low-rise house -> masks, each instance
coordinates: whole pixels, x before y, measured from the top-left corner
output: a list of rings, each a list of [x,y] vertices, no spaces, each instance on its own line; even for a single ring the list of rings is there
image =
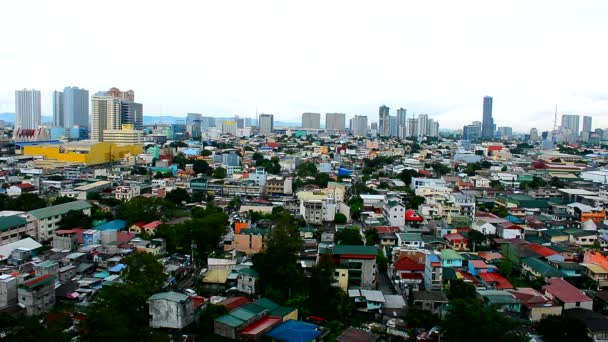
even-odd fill
[[[532,257],[528,257],[521,260],[521,266],[523,270],[527,275],[529,279],[534,279],[540,277],[548,278],[551,277],[563,277],[563,273],[556,268],[545,262],[537,258]]]
[[[443,318],[447,312],[447,308],[449,300],[445,294],[441,291],[420,291],[413,293],[413,304],[421,308],[434,314],[438,315]]]
[[[424,277],[425,265],[416,262],[407,256],[402,256],[390,266],[391,267],[393,278],[402,292],[406,289],[417,291],[422,287]]]
[[[586,326],[588,330],[593,341],[608,341],[608,319],[605,315],[585,309],[576,308],[574,309],[563,310],[563,314],[568,317],[573,317],[578,319],[582,321]]]
[[[234,239],[234,247],[237,251],[250,255],[256,254],[266,247],[266,242],[267,236],[269,233],[269,231],[265,229],[242,229],[240,234],[235,234]]]
[[[543,287],[544,294],[549,298],[563,307],[563,309],[581,308],[589,310],[593,310],[593,300],[590,298],[580,290],[566,281],[560,278],[550,278],[546,280],[548,284]]]
[[[548,247],[542,245],[536,244],[531,244],[526,247],[532,250],[534,250],[533,251],[547,260],[553,262],[561,262],[565,261],[565,257],[554,250]]]
[[[500,290],[513,289],[513,285],[503,276],[497,272],[485,272],[478,275],[478,276],[487,289],[493,289]]]
[[[468,248],[468,242],[467,240],[462,234],[458,233],[452,233],[450,234],[446,234],[444,237],[448,242],[451,248],[455,250],[462,251],[467,250]]]
[[[477,276],[482,273],[486,273],[497,272],[498,270],[496,266],[491,264],[487,264],[485,261],[481,260],[469,260],[467,265],[469,273],[474,276]]]
[[[525,314],[528,319],[533,322],[538,322],[543,318],[550,315],[555,315],[560,316],[562,313],[562,307],[556,304],[546,296],[540,292],[532,288],[520,288],[516,289],[508,290],[522,305],[522,313]]]
[[[17,241],[26,235],[31,236],[36,236],[36,228],[34,223],[30,222],[20,215],[11,215],[7,216],[0,216],[0,243],[4,244]]]
[[[457,252],[451,249],[444,249],[440,251],[440,252],[442,267],[446,267],[459,268],[463,267],[463,263],[464,257],[463,257]]]
[[[396,233],[397,239],[397,246],[402,247],[416,249],[420,248],[424,248],[425,244],[421,233]]]
[[[33,210],[28,212],[27,216],[31,218],[36,227],[36,240],[48,240],[53,237],[53,233],[58,227],[58,223],[60,222],[64,215],[71,211],[82,211],[85,215],[90,216],[91,214],[91,206],[87,201],[75,201]]]
[[[383,304],[386,302],[384,296],[381,291],[372,290],[356,289],[349,289],[348,292],[349,297],[354,300],[354,302],[358,310],[366,312],[371,312],[369,311],[377,312],[381,309]]]
[[[192,298],[187,295],[174,292],[163,292],[152,295],[147,301],[149,309],[150,320],[149,323],[150,327],[156,328],[183,329],[194,321],[194,306]]]
[[[50,274],[44,274],[46,275],[39,276],[27,281],[20,285],[19,284],[17,295],[19,305],[25,309],[27,315],[32,316],[40,315],[49,311],[55,306],[55,283],[56,277]]]
[[[425,265],[424,284],[426,290],[441,290],[443,277],[443,269],[439,255],[432,253],[426,255]]]
[[[514,295],[509,292],[505,290],[478,290],[477,293],[478,298],[482,300],[484,303],[493,305],[497,311],[502,312],[506,312],[519,313],[521,310],[521,304]]]
[[[376,259],[378,252],[377,246],[371,246],[335,245],[332,251],[332,257],[337,268],[344,268],[348,269],[348,278],[349,287],[360,287],[364,289],[376,289],[376,274],[377,270],[376,263]]]
[[[257,294],[257,288],[259,276],[258,272],[249,267],[245,267],[238,270],[237,287],[238,291],[249,294]]]

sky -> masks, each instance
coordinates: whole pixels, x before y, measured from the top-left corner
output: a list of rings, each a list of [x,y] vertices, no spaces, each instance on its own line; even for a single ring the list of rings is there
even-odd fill
[[[69,86],[83,87],[94,93],[114,86],[124,90],[134,89],[137,102],[143,103],[145,115],[185,116],[189,112],[215,116],[253,117],[256,112],[275,114],[275,120],[299,122],[303,112],[337,112],[369,116],[369,122],[378,120],[378,106],[386,104],[395,116],[397,107],[407,108],[409,117],[424,113],[440,122],[441,128],[459,128],[475,120],[481,121],[483,95],[494,97],[494,120],[497,126],[512,126],[515,130],[528,131],[532,126],[543,130],[552,129],[556,104],[559,114],[592,115],[594,127],[608,128],[608,0],[460,1],[264,1],[152,1],[116,0],[96,1],[0,1],[0,112],[14,112],[14,90],[25,88],[42,90],[43,115],[52,115],[52,91]]]

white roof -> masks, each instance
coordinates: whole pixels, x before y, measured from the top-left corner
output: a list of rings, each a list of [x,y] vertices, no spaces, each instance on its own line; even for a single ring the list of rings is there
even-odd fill
[[[21,240],[3,245],[0,246],[0,260],[7,260],[10,255],[12,251],[19,248],[28,250],[35,249],[42,247],[43,246],[32,238],[26,238]]]
[[[5,211],[0,211],[0,217],[4,217],[18,215],[25,213],[23,211],[19,211],[3,210]]]
[[[360,290],[361,294],[365,297],[367,301],[379,302],[383,303],[385,302],[385,298],[382,292],[381,291],[373,290]]]
[[[562,192],[566,194],[573,195],[592,196],[597,194],[597,193],[582,189],[574,189],[560,188],[559,191]]]
[[[385,196],[385,195],[366,194],[365,194],[361,194],[360,197],[364,200],[384,200]]]

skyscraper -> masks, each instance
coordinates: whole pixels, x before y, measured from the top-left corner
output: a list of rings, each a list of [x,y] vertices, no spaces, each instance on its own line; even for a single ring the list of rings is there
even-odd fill
[[[399,108],[397,111],[397,117],[398,133],[398,137],[402,139],[406,137],[407,114],[407,110],[403,108]]]
[[[23,89],[23,90],[15,90],[15,111],[16,109],[15,127],[25,129],[34,129],[41,125],[41,102],[40,91]]]
[[[574,142],[578,140],[579,134],[579,127],[580,119],[579,115],[562,115],[561,128],[561,135],[563,140],[570,142]]]
[[[65,127],[64,120],[64,102],[63,93],[59,91],[53,91],[53,126],[58,127]]]
[[[307,129],[319,129],[320,127],[320,113],[303,113],[302,116],[302,128]]]
[[[325,128],[328,130],[344,130],[345,128],[345,119],[346,115],[341,113],[326,113],[326,121]]]
[[[431,137],[438,137],[439,135],[439,122],[434,121],[433,119],[429,119],[428,122],[429,129],[428,132],[428,136]]]
[[[389,125],[390,127],[389,111],[389,107],[383,105],[379,107],[379,135],[382,136],[389,136],[390,132]]]
[[[420,136],[424,136],[428,135],[429,129],[429,121],[428,114],[420,114],[418,117],[418,131],[417,135]]]
[[[417,118],[410,118],[408,119],[407,120],[407,129],[406,136],[409,137],[417,137],[419,132],[419,123]]]
[[[356,115],[351,119],[350,124],[350,128],[354,136],[366,136],[367,134],[367,116],[362,116]]]
[[[530,131],[530,140],[533,142],[535,142],[539,140],[538,128],[531,128]]]
[[[272,114],[260,114],[259,119],[259,133],[263,134],[272,133],[274,128],[274,118]]]
[[[398,137],[399,131],[398,121],[398,117],[396,116],[389,116],[389,133],[391,137]]]
[[[481,133],[482,123],[478,121],[474,121],[471,125],[465,125],[463,128],[463,140],[471,141],[475,141],[481,137]]]
[[[582,131],[585,132],[592,132],[592,117],[590,116],[583,116],[583,122]]]
[[[70,128],[76,126],[89,128],[89,94],[88,90],[75,87],[65,87],[63,93],[63,126],[60,127]]]
[[[194,139],[202,138],[201,137],[201,128],[202,114],[196,113],[188,113],[186,117],[186,131],[189,136]]]
[[[131,90],[123,92],[116,88],[112,88],[108,91],[103,91],[97,93],[91,97],[92,109],[91,138],[96,141],[103,141],[103,130],[118,130],[122,129],[122,125],[133,125],[134,130],[141,130],[143,127],[143,108],[142,104],[134,102],[134,92]]]
[[[482,124],[481,137],[486,139],[490,139],[494,137],[495,126],[492,115],[493,98],[489,96],[485,96],[483,99],[483,113]]]
[[[498,132],[498,136],[502,139],[511,139],[512,135],[513,135],[512,131],[512,127],[505,126],[503,127],[498,127],[497,132]]]

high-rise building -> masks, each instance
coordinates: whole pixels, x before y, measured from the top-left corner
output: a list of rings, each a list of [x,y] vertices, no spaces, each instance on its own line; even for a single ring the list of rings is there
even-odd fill
[[[562,115],[561,128],[561,136],[564,141],[573,142],[577,141],[579,134],[579,127],[580,119],[579,115]]]
[[[474,121],[471,125],[465,125],[463,128],[463,140],[472,141],[474,141],[480,138],[481,136],[482,127],[482,123],[478,121]]]
[[[112,88],[108,91],[103,91],[97,93],[91,97],[92,109],[91,138],[96,141],[104,141],[103,134],[103,130],[121,130],[123,125],[131,124],[134,130],[141,130],[143,127],[143,108],[142,104],[134,102],[134,92],[130,90],[126,92],[122,92],[117,88]]]
[[[592,117],[590,116],[583,116],[583,122],[582,131],[585,132],[592,132]]]
[[[530,131],[530,141],[532,142],[536,142],[538,141],[540,137],[539,136],[538,129],[536,128],[531,128]]]
[[[75,87],[65,87],[63,93],[63,122],[64,126],[59,126],[62,127],[70,128],[76,126],[89,128],[89,92],[88,90]],[[142,129],[141,124],[138,129]]]
[[[237,130],[237,126],[235,121],[224,121],[222,124],[222,134],[229,134],[233,136],[236,136]]]
[[[64,120],[64,103],[63,92],[55,91],[53,93],[53,126],[62,128],[65,127]]]
[[[326,121],[325,128],[328,130],[339,130],[341,131],[345,129],[345,121],[346,115],[342,113],[326,113]]]
[[[428,114],[420,114],[418,117],[418,131],[417,136],[424,136],[428,135],[429,129],[429,121]]]
[[[389,132],[391,137],[398,137],[399,131],[398,121],[398,117],[396,116],[389,116]]]
[[[274,129],[274,118],[272,114],[260,114],[259,119],[259,133],[264,134],[272,133]]]
[[[350,128],[354,136],[367,136],[367,116],[363,116],[355,115],[350,121]]]
[[[40,91],[23,89],[23,90],[15,90],[15,107],[16,113],[15,124],[15,128],[30,129],[38,128],[41,123],[41,100]]]
[[[320,113],[303,113],[302,116],[302,128],[307,129],[320,129]]]
[[[389,113],[389,107],[383,105],[379,107],[379,128],[378,126],[380,136],[389,136],[390,132],[390,127],[389,129],[390,124]]]
[[[407,121],[407,110],[403,108],[399,108],[397,111],[397,116],[398,136],[400,138],[405,138],[407,133],[406,129]]]
[[[240,118],[237,116],[235,116],[234,120],[236,123],[236,127],[237,129],[241,129],[245,128],[245,120],[244,118]]]
[[[201,118],[201,130],[202,132],[206,132],[208,131],[210,127],[216,127],[216,121],[214,117],[210,117],[204,116],[202,117]]]
[[[489,96],[485,96],[483,99],[483,113],[481,133],[481,137],[485,139],[490,139],[494,137],[495,129],[494,121],[492,116],[493,98]]]
[[[198,139],[202,137],[201,128],[202,114],[196,113],[187,113],[186,120],[186,131],[190,138],[194,139]]]
[[[414,137],[418,136],[419,130],[419,125],[418,118],[408,118],[407,121],[406,137]]]
[[[513,135],[512,131],[512,127],[509,127],[505,126],[503,127],[498,127],[497,131],[498,135],[501,139],[511,139],[512,135]]]
[[[429,129],[428,132],[428,136],[431,137],[438,137],[439,135],[439,122],[434,121],[433,119],[429,119],[428,122]]]

